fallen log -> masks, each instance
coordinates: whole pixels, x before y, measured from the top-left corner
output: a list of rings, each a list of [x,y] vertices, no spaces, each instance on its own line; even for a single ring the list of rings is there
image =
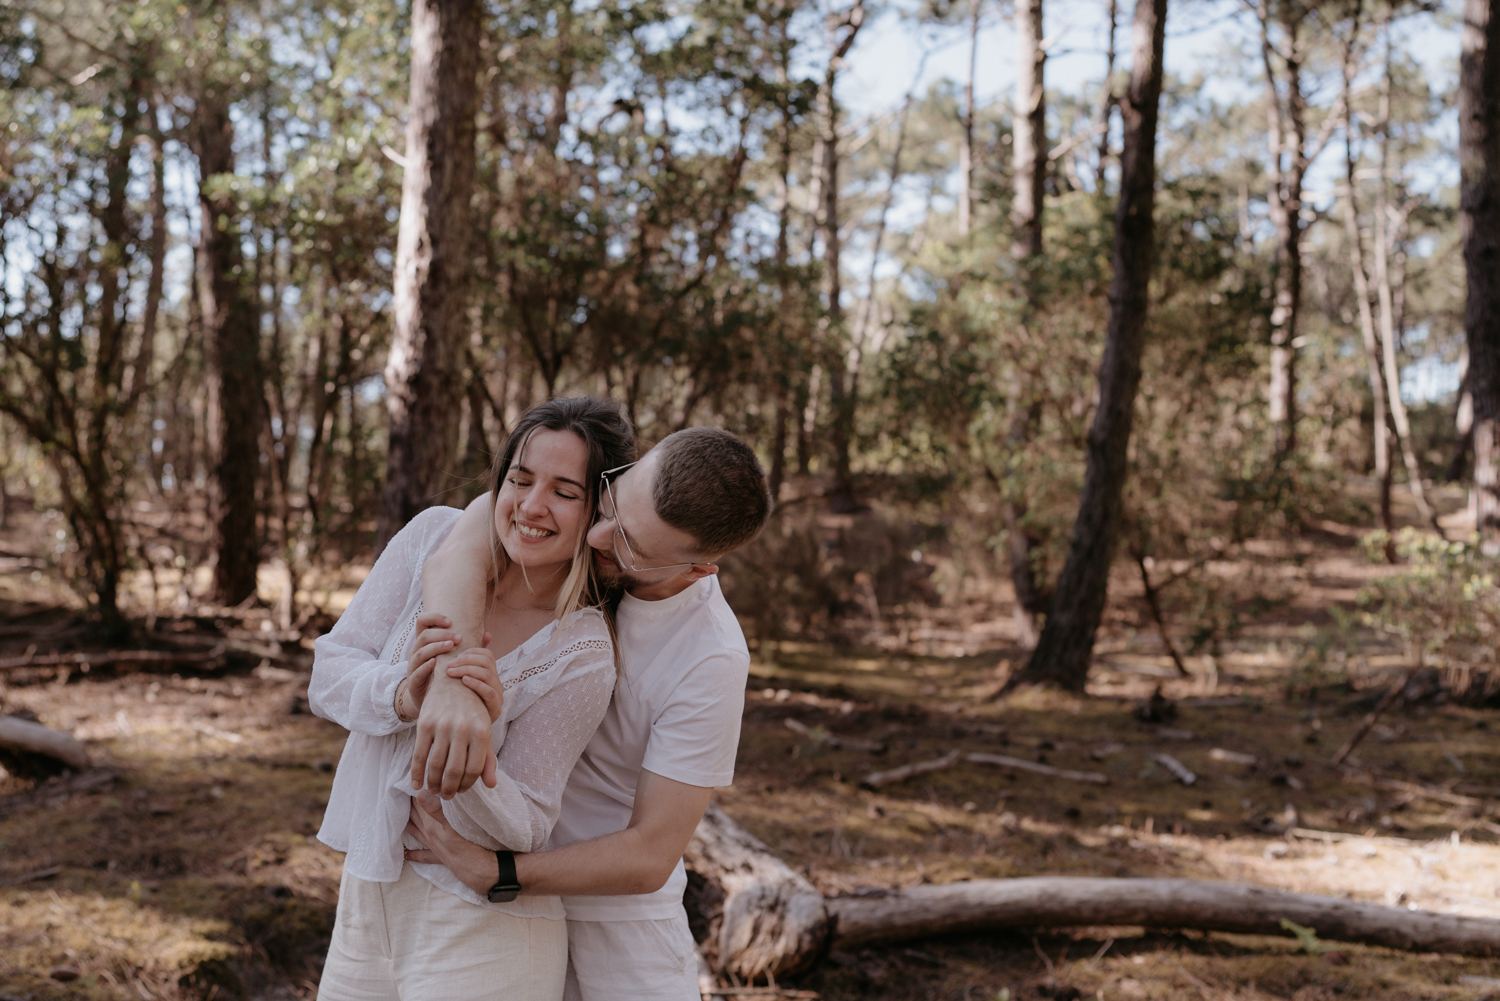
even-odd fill
[[[807,970],[824,952],[832,927],[821,893],[758,840],[712,803],[698,826],[683,859],[690,873],[689,904],[708,931],[700,946],[705,959],[715,971],[748,982],[768,978],[780,980]]]
[[[1500,956],[1500,920],[1418,911],[1320,896],[1288,893],[1254,885],[1175,879],[1048,877],[1031,877],[916,886],[877,895],[830,897],[826,907],[836,921],[832,947],[845,949],[947,933],[1018,927],[1131,926],[1196,929],[1250,934],[1283,935],[1282,919],[1312,928],[1320,939],[1376,945],[1411,951],[1442,952],[1476,956]]]
[[[1500,919],[1440,914],[1305,894],[1294,894],[1253,885],[1180,879],[1049,877],[981,880],[889,890],[866,890],[854,895],[825,898],[804,878],[715,806],[709,807],[684,857],[690,876],[686,902],[705,963],[715,974],[737,978],[740,982],[779,981],[811,968],[829,948],[850,949],[941,934],[1012,928],[1056,928],[1098,926],[1137,926],[1284,936],[1283,920],[1312,929],[1321,939],[1369,944],[1405,950],[1500,957]],[[1298,830],[1299,837],[1327,833]]]
[[[51,757],[81,771],[89,766],[89,755],[85,746],[69,734],[53,730],[39,723],[12,716],[0,716],[0,746],[6,749]]]

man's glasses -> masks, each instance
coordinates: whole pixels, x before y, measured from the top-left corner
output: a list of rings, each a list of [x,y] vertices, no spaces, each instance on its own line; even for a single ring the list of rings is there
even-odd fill
[[[633,462],[602,472],[601,477],[602,485],[599,496],[599,513],[606,520],[615,521],[613,540],[616,563],[622,568],[636,573],[679,568],[702,564],[713,565],[708,561],[702,561],[653,566],[640,566],[630,543],[617,517],[617,507],[612,487],[612,478],[637,464]]]

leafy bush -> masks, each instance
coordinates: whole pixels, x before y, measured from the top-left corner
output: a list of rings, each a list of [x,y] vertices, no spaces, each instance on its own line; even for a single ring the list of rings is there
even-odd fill
[[[1451,542],[1409,527],[1401,529],[1392,540],[1383,530],[1368,534],[1361,543],[1371,560],[1383,563],[1388,543],[1392,541],[1403,570],[1380,579],[1359,594],[1362,624],[1401,638],[1414,662],[1440,671],[1445,689],[1464,702],[1486,702],[1500,696],[1500,672],[1496,672],[1496,642],[1500,632],[1500,586],[1496,586],[1500,562],[1481,553],[1477,538]]]

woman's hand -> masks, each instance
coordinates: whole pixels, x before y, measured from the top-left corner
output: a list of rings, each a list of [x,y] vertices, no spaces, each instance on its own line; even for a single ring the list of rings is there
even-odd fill
[[[403,683],[415,713],[419,713],[429,690],[438,657],[450,652],[463,637],[451,630],[451,620],[439,613],[427,613],[419,617],[416,624],[421,629],[416,638],[408,661],[407,676]],[[490,712],[492,723],[498,716],[498,706]],[[487,646],[491,634],[485,633],[481,643]],[[469,649],[459,656],[476,652]],[[476,688],[476,692],[483,699],[485,695]],[[398,705],[403,705],[398,692]],[[493,658],[491,658],[491,672],[493,675]],[[456,677],[450,669],[449,675]],[[498,681],[494,687],[499,690]]]
[[[495,656],[486,646],[463,651],[448,664],[446,672],[449,677],[457,679],[480,697],[485,706],[492,724],[500,717],[503,706],[503,688],[498,677]],[[486,642],[490,639],[486,633]]]
[[[427,848],[405,850],[405,858],[411,862],[440,864],[446,866],[464,883],[483,898],[498,879],[498,862],[494,852],[465,839],[454,830],[443,815],[440,798],[423,790],[413,797],[406,832]]]

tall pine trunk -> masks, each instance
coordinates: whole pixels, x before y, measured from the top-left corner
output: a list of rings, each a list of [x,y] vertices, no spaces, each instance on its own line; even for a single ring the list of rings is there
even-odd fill
[[[1129,89],[1120,107],[1124,127],[1120,194],[1115,216],[1114,267],[1106,341],[1098,378],[1099,401],[1087,439],[1087,462],[1080,504],[1069,550],[1039,642],[1026,666],[1014,676],[1011,683],[1041,683],[1081,692],[1086,685],[1092,648],[1107,596],[1109,575],[1120,525],[1134,407],[1139,384],[1154,250],[1154,205],[1156,128],[1162,75],[1167,0],[1138,0],[1134,21],[1133,58]]]
[[[1302,89],[1301,9],[1284,1],[1274,13],[1268,0],[1263,0],[1256,10],[1260,23],[1262,57],[1267,86],[1269,157],[1269,209],[1276,242],[1270,341],[1269,418],[1274,434],[1274,458],[1278,464],[1296,451],[1297,331],[1301,303],[1303,223],[1301,217],[1302,191],[1307,164],[1305,114],[1306,97]],[[1273,20],[1280,22],[1286,51],[1278,51],[1271,37]],[[1285,99],[1278,81],[1277,61],[1285,78]]]
[[[1473,439],[1474,461],[1472,505],[1485,552],[1500,555],[1500,19],[1493,15],[1493,0],[1465,0],[1459,87],[1460,166],[1461,170],[1460,218],[1467,277],[1466,329],[1469,355],[1469,379],[1473,402]]]
[[[215,595],[222,603],[235,606],[255,594],[258,559],[257,501],[262,405],[259,353],[259,308],[242,255],[237,194],[226,183],[235,168],[233,145],[235,130],[229,114],[230,97],[221,83],[209,82],[198,98],[194,135],[200,175],[199,291],[207,365],[208,433],[212,475],[211,498],[216,546]]]
[[[1346,205],[1345,220],[1346,236],[1372,402],[1372,428],[1374,471],[1379,488],[1378,510],[1381,527],[1387,532],[1386,554],[1388,561],[1395,562],[1391,500],[1391,471],[1390,438],[1387,422],[1387,396],[1381,361],[1381,352],[1376,332],[1358,208],[1357,159],[1353,146],[1356,125],[1352,99],[1352,82],[1356,69],[1354,58],[1357,43],[1359,11],[1357,5],[1354,12],[1355,23],[1351,27],[1344,54],[1342,99],[1344,108]]]
[[[393,288],[393,338],[385,371],[389,420],[387,471],[380,507],[377,553],[408,520],[462,482],[457,467],[468,323],[467,312],[474,177],[480,10],[477,0],[414,0],[412,10],[411,75],[402,199]]]
[[[841,262],[842,236],[840,225],[839,181],[840,157],[838,138],[839,108],[835,92],[837,76],[864,20],[863,0],[859,0],[830,26],[835,45],[825,72],[820,120],[822,163],[821,193],[823,200],[824,263],[827,292],[828,331],[838,348],[828,362],[830,401],[830,443],[832,451],[834,483],[829,502],[833,511],[847,512],[859,509],[853,483],[851,457],[857,390],[857,370],[848,366],[853,353],[847,349],[842,305]]]
[[[962,139],[959,151],[959,181],[958,224],[960,236],[967,237],[971,233],[973,208],[974,122],[975,103],[974,80],[976,69],[979,20],[981,0],[970,0],[968,77],[965,83],[961,116]]]
[[[1018,38],[1017,78],[1012,133],[1013,174],[1012,255],[1017,261],[1018,297],[1022,302],[1021,336],[1028,344],[1034,340],[1033,320],[1036,312],[1035,273],[1041,262],[1046,149],[1044,80],[1045,60],[1042,0],[1017,0],[1015,24]],[[1025,523],[1027,511],[1024,489],[1017,482],[1014,459],[1032,443],[1041,410],[1035,382],[1027,373],[1015,371],[1007,394],[1010,413],[1006,449],[1009,458],[1003,488],[1007,496],[1002,513],[1007,526],[1009,565],[1014,594],[1013,610],[1017,643],[1024,649],[1034,648],[1038,639],[1038,617],[1046,605],[1038,579],[1035,554],[1039,544]]]

